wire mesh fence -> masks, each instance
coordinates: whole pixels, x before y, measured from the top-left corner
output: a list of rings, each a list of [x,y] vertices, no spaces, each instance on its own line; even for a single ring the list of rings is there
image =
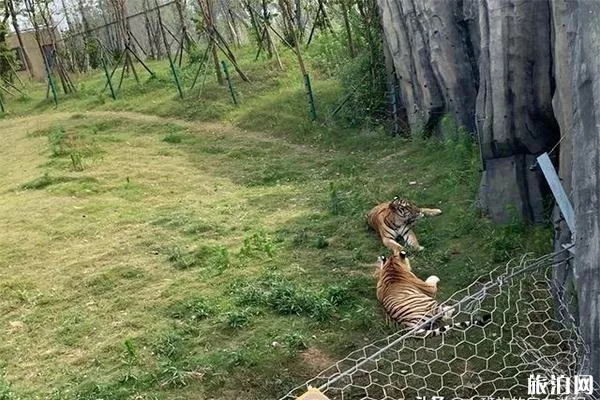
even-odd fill
[[[195,33],[193,16],[195,11],[191,8],[183,11],[184,20],[179,19],[176,1],[170,1],[159,5],[149,1],[146,9],[140,6],[128,8],[129,14],[126,18],[127,24],[130,31],[132,45],[142,58],[160,58],[164,56],[165,50],[162,42],[157,10],[160,8],[164,28],[167,35],[171,51],[175,52],[183,39],[182,31],[184,23],[187,28],[187,32],[194,39],[198,39]],[[104,49],[113,52],[120,52],[125,44],[121,42],[127,40],[119,30],[119,22],[113,17],[103,23],[83,29],[83,27],[74,31],[63,34],[62,41],[65,47],[72,52],[76,51],[84,52],[86,48],[86,42],[91,38],[100,43]]]
[[[430,338],[415,333],[443,315],[437,315],[409,331],[401,331],[352,353],[304,384],[291,391],[280,400],[295,399],[310,387],[317,388],[331,400],[369,399],[378,400],[446,398],[450,399],[485,398],[531,398],[535,388],[546,390],[546,395],[562,394],[564,398],[595,398],[585,385],[577,387],[570,379],[585,371],[588,362],[586,349],[570,311],[576,306],[574,295],[559,301],[554,298],[553,274],[554,268],[565,268],[565,261],[557,262],[558,257],[568,254],[566,250],[534,259],[522,259],[497,269],[478,279],[468,287],[453,294],[444,304],[455,309],[451,322],[469,320],[477,313],[489,314],[492,320],[484,326],[472,325],[464,330],[452,329],[444,335]],[[563,385],[556,388],[557,381]]]

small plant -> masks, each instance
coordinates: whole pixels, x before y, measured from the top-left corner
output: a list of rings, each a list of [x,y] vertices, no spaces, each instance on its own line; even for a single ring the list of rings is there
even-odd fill
[[[162,336],[152,344],[153,354],[171,360],[176,360],[180,357],[183,352],[183,347],[184,339],[177,333],[172,332]]]
[[[306,292],[298,291],[290,281],[280,281],[273,287],[269,297],[269,303],[279,314],[295,314],[299,315],[308,311],[310,307],[309,303],[310,301],[308,294]]]
[[[317,296],[313,297],[309,315],[310,317],[322,322],[326,321],[332,318],[334,313],[334,307],[328,299]]]
[[[318,236],[317,236],[314,243],[314,247],[318,249],[323,249],[329,246],[329,244],[326,238],[320,235]]]
[[[182,136],[183,135],[172,132],[169,132],[162,140],[167,143],[174,144],[178,144],[182,142]]]
[[[201,252],[197,253],[197,257],[201,257],[203,261],[202,262],[202,266],[210,269],[217,274],[219,274],[229,267],[230,263],[228,250],[220,245],[215,247],[205,247],[201,248]]]
[[[331,214],[336,215],[340,215],[342,212],[342,200],[339,191],[332,181],[331,183],[330,181],[329,188],[330,206],[330,210]]]
[[[293,333],[289,333],[284,336],[282,340],[283,345],[290,350],[294,351],[307,349],[308,347],[304,338],[301,334],[295,332]]]
[[[321,321],[329,319],[333,314],[333,305],[327,298],[307,289],[295,287],[295,285],[288,281],[281,281],[274,285],[270,293],[269,300],[270,306],[282,315],[292,314],[303,315],[307,315]]]
[[[180,247],[176,246],[171,249],[169,253],[168,260],[176,269],[188,269],[194,267],[200,267],[209,269],[217,274],[219,274],[230,266],[228,250],[221,246],[202,246],[194,251],[184,252]]]
[[[138,379],[133,370],[137,363],[138,357],[131,339],[126,339],[123,344],[126,351],[123,357],[122,362],[126,369],[125,375],[123,377],[121,381],[124,382],[135,381]]]
[[[327,288],[325,292],[325,296],[333,306],[340,306],[349,303],[353,298],[351,290],[348,286],[334,285]]]
[[[67,151],[64,145],[64,141],[66,137],[66,132],[64,128],[60,127],[57,127],[50,130],[47,134],[49,144],[52,157],[59,157],[65,155]]]
[[[31,190],[35,190],[42,189],[53,184],[54,180],[50,177],[48,173],[46,172],[45,174],[40,177],[34,179],[34,180],[27,182],[22,185],[21,186],[22,189]]]
[[[167,143],[176,144],[181,143],[184,137],[183,133],[182,132],[182,128],[178,125],[170,123],[166,125],[167,133],[167,134],[163,139],[163,141]]]
[[[243,310],[237,311],[238,310],[227,312],[225,315],[225,323],[231,328],[235,329],[243,327],[249,324],[251,314],[248,308]]]
[[[160,384],[161,388],[175,388],[182,387],[188,385],[191,380],[197,380],[201,379],[205,374],[201,371],[187,371],[182,369],[170,362],[167,362],[162,365],[160,369],[161,382]]]
[[[214,312],[213,307],[207,303],[205,299],[199,298],[181,301],[180,301],[172,305],[168,310],[169,315],[173,318],[180,319],[189,319],[198,321],[210,317]]]
[[[242,248],[239,252],[240,256],[249,258],[254,255],[258,255],[265,254],[270,258],[274,257],[275,252],[275,248],[272,242],[265,233],[264,231],[260,230],[253,233],[249,236],[245,236]]]
[[[259,306],[266,305],[268,300],[268,293],[258,285],[254,283],[252,284],[248,284],[238,287],[232,288],[231,293],[233,294],[235,303],[241,306]]]
[[[83,161],[83,157],[81,153],[73,151],[70,154],[72,165],[74,171],[82,171],[84,170]]]
[[[59,177],[51,176],[47,171],[42,176],[34,179],[21,185],[21,188],[27,190],[40,190],[52,185],[65,182],[72,181],[74,178],[64,177]]]
[[[174,268],[182,270],[184,269],[188,269],[196,265],[196,260],[192,253],[184,253],[180,247],[176,246],[169,251],[168,260],[173,266]]]
[[[4,380],[3,374],[0,374],[0,400],[19,400],[20,398],[12,389],[11,384]],[[0,373],[2,372],[1,370]]]

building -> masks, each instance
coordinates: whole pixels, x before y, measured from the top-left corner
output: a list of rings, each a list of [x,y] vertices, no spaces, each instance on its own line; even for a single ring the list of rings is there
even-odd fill
[[[25,30],[21,32],[21,38],[26,52],[29,57],[31,65],[31,74],[35,80],[46,80],[45,62],[36,39],[34,30]],[[20,45],[16,34],[12,33],[7,36],[6,43],[15,53],[17,73],[23,78],[28,78],[30,73],[27,69],[23,50]],[[53,64],[54,56],[53,58],[54,50],[53,42],[51,38],[51,31],[48,29],[42,29],[40,32],[41,46],[51,65]],[[55,28],[55,38],[59,36],[58,32]]]

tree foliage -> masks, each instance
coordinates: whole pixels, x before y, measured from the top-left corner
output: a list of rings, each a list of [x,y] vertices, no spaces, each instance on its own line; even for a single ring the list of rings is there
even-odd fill
[[[15,61],[13,52],[7,43],[7,37],[9,33],[8,24],[9,15],[8,8],[4,5],[0,9],[2,12],[2,16],[0,20],[0,78],[3,80],[11,80]]]

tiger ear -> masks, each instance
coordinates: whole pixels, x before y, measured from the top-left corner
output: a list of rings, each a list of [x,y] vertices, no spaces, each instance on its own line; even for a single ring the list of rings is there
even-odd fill
[[[404,250],[400,250],[398,254],[401,259],[404,260],[406,259],[407,254]]]

